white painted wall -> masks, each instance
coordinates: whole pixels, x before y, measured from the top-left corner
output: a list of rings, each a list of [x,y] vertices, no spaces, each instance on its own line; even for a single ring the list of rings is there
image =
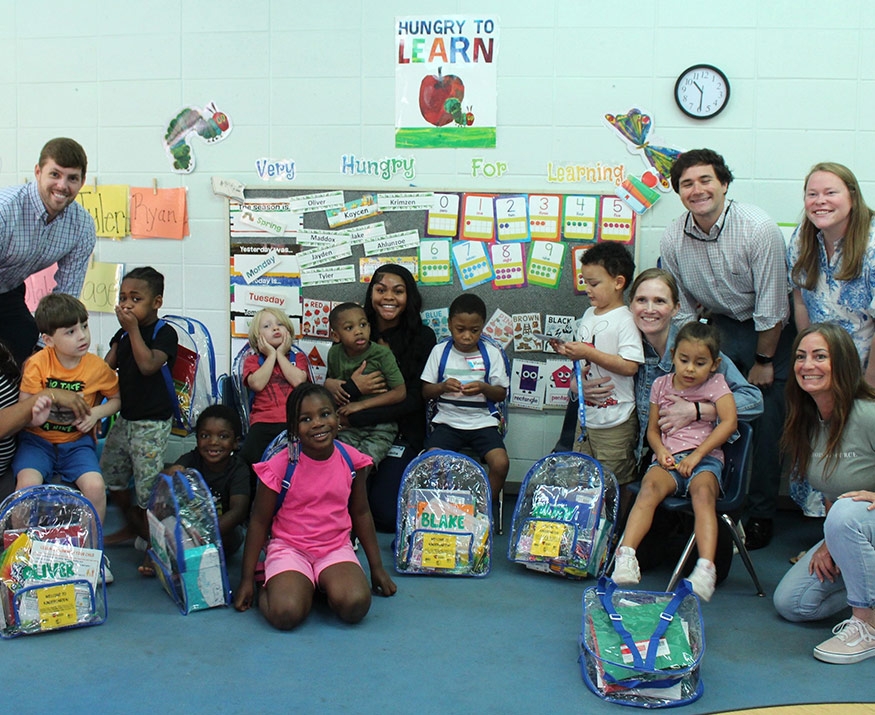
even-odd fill
[[[203,319],[215,336],[220,367],[229,365],[227,243],[224,202],[211,194],[208,177],[215,174],[254,184],[256,157],[294,158],[298,174],[294,186],[370,186],[339,174],[341,153],[377,158],[402,153],[394,148],[394,16],[493,13],[500,18],[497,149],[415,151],[418,187],[574,191],[610,188],[579,184],[547,184],[546,163],[625,163],[633,174],[645,168],[602,123],[602,115],[639,107],[653,113],[656,135],[670,145],[688,149],[707,145],[725,155],[736,176],[729,196],[761,205],[778,221],[796,221],[801,211],[802,180],[810,164],[827,159],[844,163],[855,171],[871,203],[875,201],[875,19],[868,0],[737,0],[725,3],[664,0],[622,5],[588,0],[495,0],[443,2],[328,0],[323,2],[199,0],[41,0],[29,3],[0,0],[0,185],[30,178],[41,145],[51,136],[68,135],[81,141],[89,155],[89,181],[188,187],[191,237],[183,241],[98,241],[98,260],[153,265],[167,276],[165,309]],[[183,178],[171,173],[161,142],[168,120],[186,105],[202,105],[214,100],[235,124],[229,139],[211,148],[196,142],[197,171]],[[717,65],[727,73],[732,87],[729,107],[713,121],[695,122],[675,108],[671,92],[679,72],[698,61]],[[514,413],[513,433],[534,438],[512,440],[513,476],[521,476],[528,462],[550,449],[558,431],[558,415]],[[666,196],[640,221],[638,266],[654,265],[663,226],[682,210],[676,196]],[[471,177],[471,157],[484,155],[510,165],[506,177],[490,180]],[[115,327],[115,318],[99,316],[93,338],[103,351]],[[576,312],[583,313],[584,299],[571,298]]]

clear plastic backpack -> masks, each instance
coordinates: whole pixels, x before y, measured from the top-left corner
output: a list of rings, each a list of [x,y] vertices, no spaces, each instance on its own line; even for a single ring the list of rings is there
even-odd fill
[[[443,450],[432,450],[422,454],[410,463],[404,473],[399,491],[395,565],[398,573],[479,576],[488,575],[491,566],[492,529],[491,492],[487,476],[481,465],[465,455]]]
[[[0,559],[0,598],[4,619],[0,633],[5,638],[53,630],[102,624],[108,615],[104,578],[103,539],[100,522],[93,505],[79,492],[69,487],[57,485],[40,485],[22,489],[8,496],[0,505],[0,532],[3,538],[3,553]]]
[[[533,569],[573,578],[601,575],[605,567],[618,513],[618,487],[614,475],[591,456],[575,452],[559,452],[545,456],[533,465],[522,482],[513,516],[508,551],[508,559]]]
[[[193,468],[169,475],[161,474],[153,489],[147,514],[150,533],[149,555],[155,565],[157,575],[168,593],[184,615],[194,611],[230,604],[231,595],[215,507],[212,494],[198,471]]]

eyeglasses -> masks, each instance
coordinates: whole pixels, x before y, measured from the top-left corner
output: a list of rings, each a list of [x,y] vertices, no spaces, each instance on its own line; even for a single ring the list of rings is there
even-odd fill
[[[716,241],[719,237],[725,225],[727,216],[733,202],[733,200],[729,200],[726,205],[723,221],[720,225],[716,235],[712,238],[710,235],[703,238],[701,234],[697,234],[692,231],[693,227],[693,217],[691,212],[688,212],[685,222],[683,233],[690,238],[701,241]]]

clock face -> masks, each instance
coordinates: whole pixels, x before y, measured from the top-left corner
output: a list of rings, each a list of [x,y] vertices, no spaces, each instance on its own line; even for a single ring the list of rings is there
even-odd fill
[[[685,114],[693,118],[702,119],[714,117],[722,111],[728,102],[730,90],[729,82],[724,73],[715,67],[703,64],[691,67],[683,72],[679,77],[675,86],[675,99],[678,106]]]

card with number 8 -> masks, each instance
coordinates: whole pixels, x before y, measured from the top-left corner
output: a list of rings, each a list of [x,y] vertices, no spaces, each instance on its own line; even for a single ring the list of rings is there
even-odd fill
[[[524,246],[518,242],[509,244],[494,244],[490,246],[490,250],[495,277],[493,281],[493,289],[523,287],[527,284],[525,272],[525,257]]]

